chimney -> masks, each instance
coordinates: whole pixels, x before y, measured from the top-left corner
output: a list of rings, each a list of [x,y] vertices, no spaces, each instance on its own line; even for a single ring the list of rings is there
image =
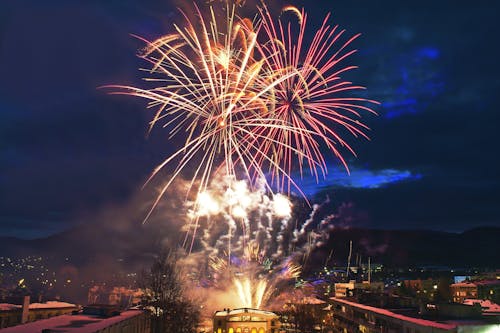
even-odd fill
[[[24,295],[22,307],[22,312],[21,323],[23,324],[27,322],[28,322],[29,317],[29,313],[30,297],[29,295],[25,296]]]

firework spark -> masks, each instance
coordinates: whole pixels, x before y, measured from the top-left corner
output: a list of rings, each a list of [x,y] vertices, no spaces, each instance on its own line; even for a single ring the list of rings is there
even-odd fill
[[[265,62],[265,69],[282,72],[288,78],[279,82],[274,88],[275,107],[272,116],[274,120],[291,125],[262,128],[258,129],[260,135],[274,140],[262,140],[260,150],[273,156],[272,163],[262,160],[257,163],[268,165],[278,189],[289,193],[293,184],[289,176],[296,164],[302,174],[305,163],[309,168],[311,173],[318,179],[321,174],[325,177],[327,172],[323,146],[337,157],[348,171],[348,166],[340,148],[343,147],[355,155],[354,151],[344,139],[339,129],[343,129],[356,137],[360,136],[368,138],[365,133],[368,127],[359,121],[362,112],[376,113],[367,104],[378,102],[357,97],[347,94],[365,88],[342,79],[342,74],[357,67],[342,65],[345,59],[357,51],[349,50],[349,46],[360,34],[355,35],[341,43],[345,30],[340,30],[338,26],[329,26],[329,13],[310,42],[306,42],[307,13],[292,6],[285,6],[278,20],[274,19],[265,4],[259,9],[261,21],[259,27],[265,36],[266,43],[256,44]],[[298,29],[293,29],[290,22],[284,23],[284,15],[288,12],[292,13],[298,22]],[[307,158],[296,154],[295,150],[303,151]],[[287,144],[275,145],[276,142]],[[297,75],[286,75],[292,72]]]
[[[258,190],[252,190],[246,181],[238,181],[224,177],[213,180],[205,192],[198,199],[208,206],[193,202],[186,204],[190,215],[199,216],[200,228],[204,231],[199,244],[189,256],[196,258],[189,269],[193,276],[204,276],[203,284],[213,291],[228,293],[231,306],[260,308],[270,305],[275,295],[294,286],[300,279],[303,269],[310,264],[310,257],[314,250],[328,242],[336,217],[332,215],[321,218],[322,205],[315,205],[308,219],[302,222],[297,221],[291,214],[292,204],[285,195],[273,195],[265,191],[265,186]],[[235,207],[239,207],[237,214],[233,214]],[[218,208],[211,211],[210,207]]]
[[[344,32],[328,25],[328,15],[307,48],[305,37],[307,13],[292,6],[285,6],[276,23],[264,3],[258,10],[260,17],[253,23],[247,18],[238,17],[235,6],[226,8],[224,18],[218,17],[212,6],[207,12],[194,5],[194,20],[183,12],[184,25],[174,25],[174,32],[153,41],[142,39],[147,44],[140,56],[150,64],[146,80],[156,87],[149,89],[126,86],[108,86],[114,93],[138,96],[149,100],[148,107],[156,110],[149,129],[159,124],[168,129],[170,139],[181,137],[181,147],[166,158],[153,172],[150,179],[167,165],[174,165],[172,176],[162,188],[149,213],[147,219],[174,179],[187,170],[192,172],[190,191],[195,186],[200,193],[205,191],[211,178],[219,172],[234,178],[241,171],[253,186],[270,174],[270,181],[264,183],[270,190],[275,183],[279,190],[289,193],[294,186],[300,192],[290,175],[297,166],[301,173],[306,164],[319,181],[319,174],[326,175],[326,165],[323,153],[325,146],[348,168],[340,147],[355,153],[335,126],[343,128],[355,136],[366,136],[367,127],[358,120],[362,112],[374,112],[364,104],[376,102],[343,94],[364,88],[341,79],[340,75],[356,66],[341,67],[341,63],[355,51],[346,49],[358,34],[343,43],[339,42]],[[291,29],[291,22],[285,27],[284,16],[294,14],[299,29]]]
[[[343,65],[344,61],[356,51],[348,49],[358,34],[342,42],[345,32],[336,26],[330,26],[328,14],[310,42],[306,41],[307,13],[292,6],[284,7],[279,17],[274,19],[264,3],[257,10],[257,18],[253,21],[238,16],[235,9],[245,1],[238,1],[236,6],[227,6],[224,11],[204,10],[194,4],[194,16],[181,11],[183,23],[175,26],[172,33],[152,41],[141,38],[146,44],[140,55],[149,65],[145,79],[152,88],[141,88],[129,86],[110,86],[112,93],[137,96],[149,100],[148,107],[154,110],[149,130],[158,125],[165,127],[172,141],[180,145],[152,173],[150,180],[164,167],[173,167],[172,175],[162,188],[145,219],[149,216],[174,180],[187,172],[191,173],[186,197],[196,188],[195,200],[186,202],[190,219],[186,235],[192,235],[189,251],[197,276],[203,276],[211,287],[223,289],[230,285],[241,300],[239,306],[260,308],[266,303],[280,284],[298,278],[313,249],[328,238],[328,221],[316,226],[314,218],[315,206],[309,220],[299,226],[291,220],[292,206],[286,195],[271,193],[274,186],[281,192],[290,193],[296,186],[291,176],[297,168],[301,174],[307,167],[319,182],[319,175],[326,175],[325,150],[333,153],[348,170],[343,151],[355,153],[344,137],[345,133],[366,138],[368,127],[359,120],[363,113],[375,113],[368,105],[376,102],[351,95],[363,88],[341,78],[344,73],[357,67]],[[196,234],[199,229],[201,235],[198,246],[192,254]],[[243,173],[247,181],[238,181]]]
[[[212,285],[216,288],[226,288],[228,283],[239,298],[238,306],[259,308],[267,302],[278,282],[294,278],[293,274],[289,274],[289,269],[292,265],[281,265],[281,256],[287,254],[287,250],[279,252],[276,239],[280,230],[289,229],[291,213],[291,204],[286,196],[268,193],[263,185],[257,190],[251,189],[246,181],[238,181],[227,176],[214,179],[209,187],[203,192],[199,194],[195,202],[188,202],[188,215],[194,218],[198,218],[199,224],[204,233],[201,238],[202,252],[201,261],[206,260],[208,269],[204,275],[212,277]],[[282,243],[282,247],[288,249],[289,245]],[[194,256],[198,253],[195,249]]]
[[[181,11],[185,20],[185,26],[174,25],[175,32],[151,42],[141,38],[147,45],[140,56],[150,64],[149,76],[146,80],[159,86],[149,89],[115,85],[106,87],[113,89],[112,94],[125,94],[141,97],[150,101],[147,107],[157,109],[150,125],[150,130],[156,125],[160,123],[169,130],[170,139],[180,135],[184,141],[182,146],[156,167],[150,178],[157,174],[165,165],[175,164],[173,175],[163,188],[154,203],[149,215],[174,179],[190,166],[194,168],[191,187],[198,178],[200,182],[198,188],[203,191],[214,174],[221,171],[230,176],[235,176],[238,166],[249,176],[251,170],[262,178],[264,174],[254,158],[255,154],[259,155],[257,142],[267,139],[254,132],[256,128],[274,126],[278,124],[260,116],[266,114],[267,102],[274,86],[284,79],[283,77],[271,80],[261,74],[263,61],[256,61],[253,57],[257,36],[249,19],[236,19],[235,8],[225,10],[227,14],[221,27],[214,11],[211,7],[208,15],[204,13],[195,5],[197,21],[193,22]],[[218,157],[223,157],[223,162],[216,164]]]

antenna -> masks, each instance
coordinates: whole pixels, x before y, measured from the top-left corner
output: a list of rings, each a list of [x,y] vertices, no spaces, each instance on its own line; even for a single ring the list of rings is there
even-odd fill
[[[348,277],[349,276],[350,266],[351,257],[352,253],[352,240],[350,240],[349,250],[348,261],[346,273]]]

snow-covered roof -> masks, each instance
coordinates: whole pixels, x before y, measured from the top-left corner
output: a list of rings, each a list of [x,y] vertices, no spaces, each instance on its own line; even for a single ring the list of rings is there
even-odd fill
[[[136,310],[124,311],[119,315],[113,317],[105,318],[80,314],[78,315],[63,315],[50,318],[12,327],[2,329],[1,333],[24,333],[28,332],[33,333],[41,333],[43,329],[53,329],[51,330],[72,333],[92,333],[110,326],[143,313],[143,311]]]
[[[67,308],[72,308],[77,306],[74,304],[64,302],[54,301],[48,301],[44,303],[33,303],[29,304],[29,308],[30,310],[39,309],[46,309]],[[12,310],[21,309],[23,305],[4,303],[0,303],[0,311],[8,311]]]
[[[353,302],[348,301],[343,299],[333,297],[331,299],[337,302],[352,306],[358,308],[389,317],[399,319],[403,321],[408,322],[422,326],[428,327],[432,327],[441,329],[450,330],[456,328],[458,325],[454,324],[441,323],[423,319],[415,318],[395,313],[385,309],[369,306]]]
[[[483,280],[479,281],[476,281],[475,283],[476,285],[491,286],[495,286],[500,285],[500,280]]]
[[[0,303],[0,311],[6,311],[15,310],[19,308],[20,306],[18,305],[6,303]]]
[[[326,302],[322,300],[315,297],[307,296],[299,300],[295,300],[288,303],[297,304],[301,304],[314,305],[325,304]]]
[[[500,280],[479,280],[481,281],[476,281],[472,282],[468,281],[457,283],[450,285],[453,287],[466,287],[485,286],[500,286]]]
[[[485,313],[490,313],[494,312],[496,313],[500,313],[500,305],[494,303],[489,300],[471,299],[465,299],[462,304],[471,305],[475,305],[473,304],[479,303]]]
[[[451,287],[476,287],[478,286],[474,283],[470,282],[459,282],[461,283],[457,283],[451,284]]]
[[[33,303],[29,304],[29,309],[44,309],[61,308],[76,307],[76,305],[71,303],[56,301],[48,301],[44,303]]]
[[[276,316],[276,314],[272,312],[268,311],[250,308],[236,308],[238,309],[219,311],[215,312],[215,316],[220,317],[218,316],[224,317],[230,315],[242,314],[246,313],[251,314],[258,314],[272,316]]]

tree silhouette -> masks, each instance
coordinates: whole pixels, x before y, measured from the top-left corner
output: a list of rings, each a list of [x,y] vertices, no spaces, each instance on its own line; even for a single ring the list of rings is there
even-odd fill
[[[151,312],[151,333],[189,333],[194,332],[199,321],[199,307],[193,301],[186,297],[181,278],[181,271],[174,256],[171,251],[164,251],[157,257],[148,271],[144,271],[140,282],[141,287],[144,291],[144,295],[142,301],[143,306]]]

